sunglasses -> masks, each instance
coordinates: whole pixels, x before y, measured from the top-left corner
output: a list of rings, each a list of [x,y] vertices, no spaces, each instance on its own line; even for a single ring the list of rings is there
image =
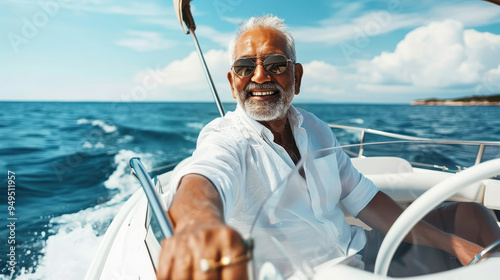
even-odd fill
[[[288,63],[293,61],[287,58],[281,54],[273,54],[268,56],[263,60],[262,65],[266,71],[272,74],[281,74],[287,70]],[[240,58],[235,60],[231,68],[234,72],[234,73],[240,77],[245,77],[250,75],[254,72],[257,65],[253,59],[258,58],[264,56],[255,56],[251,57]]]

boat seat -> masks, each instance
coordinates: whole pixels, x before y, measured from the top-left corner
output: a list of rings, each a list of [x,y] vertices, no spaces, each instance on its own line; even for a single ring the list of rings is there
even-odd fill
[[[354,166],[380,189],[386,193],[399,203],[407,204],[412,202],[430,188],[447,179],[455,174],[412,167],[410,163],[404,159],[395,157],[369,157],[367,158],[355,158],[351,159]],[[500,204],[493,199],[487,199],[500,196],[500,183],[498,180],[486,179],[473,184],[453,195],[446,200],[451,201],[459,201],[476,202],[482,204],[491,209],[500,209]]]
[[[417,168],[413,168],[409,162],[404,159],[396,157],[368,157],[366,158],[352,158],[351,160],[354,166],[380,189],[397,201],[401,203],[408,203],[413,201],[429,189],[444,180],[454,175],[453,173],[448,173]],[[471,185],[452,196],[447,200],[454,201],[467,201],[480,203],[491,209],[495,209],[500,210],[500,203],[494,199],[500,196],[500,181],[490,179],[486,179]],[[190,162],[190,156],[179,163],[173,171],[158,175],[158,180],[161,181],[163,197],[167,203],[168,195],[170,187],[170,177],[178,170]]]
[[[413,168],[409,162],[402,158],[396,157],[367,157],[363,158],[352,158],[351,160],[355,168],[363,174],[365,175],[376,174],[387,174],[398,173],[413,172]]]
[[[406,203],[411,202],[421,195],[430,188],[447,179],[455,175],[452,173],[445,173],[429,171],[420,172],[418,172],[394,174],[370,175],[365,176],[373,181],[375,185],[390,196],[396,201]],[[500,210],[500,204],[497,199],[500,195],[500,181],[492,179],[485,179],[472,184],[449,197],[446,201],[476,202],[481,204],[490,209]]]
[[[500,181],[498,180],[489,179],[481,181],[483,182],[485,186],[484,195],[484,203],[483,201],[484,206],[490,209],[500,210],[500,200],[497,198],[500,198]]]

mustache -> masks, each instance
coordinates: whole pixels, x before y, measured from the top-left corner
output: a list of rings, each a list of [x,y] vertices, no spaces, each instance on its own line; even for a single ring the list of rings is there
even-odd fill
[[[274,82],[266,82],[261,84],[254,82],[250,81],[246,86],[243,91],[246,95],[249,91],[254,90],[262,90],[269,89],[278,90],[282,93],[284,93],[284,89],[278,84]]]

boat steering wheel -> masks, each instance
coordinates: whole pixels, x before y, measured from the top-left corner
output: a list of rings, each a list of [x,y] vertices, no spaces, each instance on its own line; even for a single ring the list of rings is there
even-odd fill
[[[474,166],[458,173],[434,186],[419,197],[406,209],[394,223],[388,232],[382,243],[375,262],[374,273],[378,275],[386,276],[389,268],[390,262],[398,246],[413,227],[432,209],[439,205],[447,198],[462,189],[470,185],[483,179],[490,178],[500,173],[500,159],[494,159]],[[490,245],[478,255],[481,255],[476,262],[489,252],[495,249],[490,247],[500,246],[500,240]],[[487,248],[487,252],[483,253]]]

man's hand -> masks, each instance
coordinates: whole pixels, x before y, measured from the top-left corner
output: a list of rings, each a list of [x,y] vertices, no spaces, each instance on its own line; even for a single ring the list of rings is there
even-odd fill
[[[248,259],[244,241],[238,232],[225,224],[223,216],[223,208],[222,201],[216,189],[208,179],[200,175],[190,174],[182,178],[168,213],[174,224],[174,233],[172,237],[163,241],[157,274],[157,279],[248,279],[247,267]]]
[[[205,221],[205,224],[193,224],[179,232],[175,233],[172,238],[163,240],[162,249],[159,261],[160,265],[157,274],[157,279],[247,279],[248,275],[247,270],[247,263],[246,259],[227,266],[225,265],[218,268],[212,268],[205,272],[202,271],[201,263],[203,259],[207,261],[220,262],[222,258],[227,257],[229,261],[239,258],[246,255],[246,248],[243,240],[238,232],[224,224],[216,221]]]

